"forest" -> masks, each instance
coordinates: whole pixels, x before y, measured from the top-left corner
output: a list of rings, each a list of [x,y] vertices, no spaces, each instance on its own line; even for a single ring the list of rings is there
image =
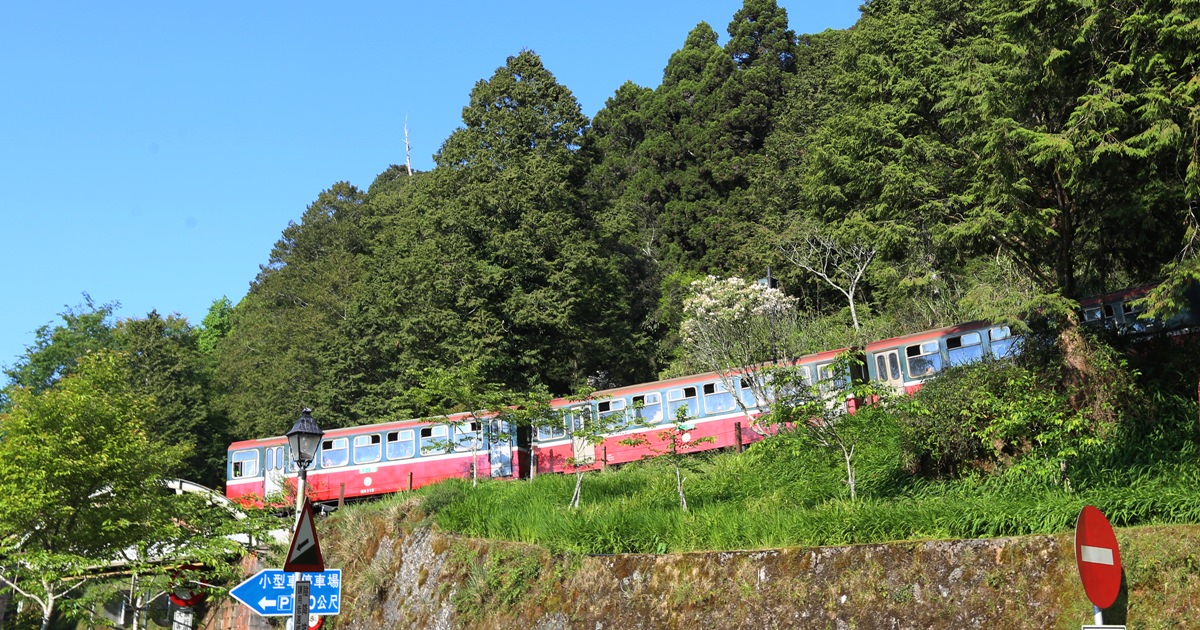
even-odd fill
[[[1146,306],[1160,316],[1180,309],[1182,290],[1200,278],[1197,202],[1200,197],[1200,4],[1186,0],[1096,3],[1073,0],[869,0],[851,29],[796,35],[774,0],[746,0],[721,35],[706,22],[685,33],[656,87],[621,84],[592,120],[533,50],[516,51],[467,95],[460,126],[443,142],[431,171],[389,165],[366,187],[335,181],[286,227],[243,298],[217,298],[201,323],[158,313],[117,321],[114,305],[86,301],[38,330],[35,343],[8,369],[0,416],[15,399],[50,391],[98,352],[118,356],[132,392],[153,399],[144,430],[164,443],[186,447],[177,475],[218,488],[223,483],[225,448],[233,440],[283,434],[306,406],[325,429],[419,416],[447,401],[431,400],[422,378],[432,369],[469,371],[490,388],[561,395],[709,369],[683,333],[694,283],[707,277],[772,278],[795,303],[796,333],[758,358],[828,349],[964,321],[1053,322],[1066,371],[1054,379],[1065,406],[1110,405],[1078,380],[1097,371],[1102,343],[1071,334],[1080,297],[1159,281]],[[1175,394],[1194,392],[1195,370],[1165,385]]]

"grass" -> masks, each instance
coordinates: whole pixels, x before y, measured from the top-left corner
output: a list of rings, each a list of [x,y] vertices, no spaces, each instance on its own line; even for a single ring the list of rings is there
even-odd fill
[[[901,467],[891,438],[861,448],[858,501],[848,500],[841,462],[823,452],[795,452],[795,446],[783,437],[762,442],[742,454],[727,453],[699,455],[685,481],[690,511],[679,509],[671,466],[653,460],[586,474],[581,509],[568,509],[574,476],[542,475],[531,481],[484,481],[475,489],[467,481],[451,480],[417,491],[423,509],[441,528],[468,536],[538,544],[552,551],[590,554],[674,552],[871,543],[919,539],[996,537],[1069,531],[1082,505],[1095,504],[1115,526],[1200,523],[1200,474],[1194,442],[1155,460],[1114,466],[1076,466],[1070,488],[1013,470],[948,481],[929,481],[910,476]]]

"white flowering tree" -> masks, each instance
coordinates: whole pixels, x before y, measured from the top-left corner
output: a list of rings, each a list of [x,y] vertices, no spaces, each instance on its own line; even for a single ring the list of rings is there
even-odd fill
[[[684,302],[685,319],[681,330],[684,342],[693,360],[698,364],[718,374],[722,384],[733,397],[754,430],[764,434],[752,406],[765,415],[773,402],[773,393],[768,384],[775,360],[795,355],[791,341],[795,339],[799,326],[799,313],[796,299],[785,295],[783,291],[736,277],[723,279],[709,276],[692,283],[692,293]],[[751,391],[755,401],[747,401],[742,393],[744,388]]]

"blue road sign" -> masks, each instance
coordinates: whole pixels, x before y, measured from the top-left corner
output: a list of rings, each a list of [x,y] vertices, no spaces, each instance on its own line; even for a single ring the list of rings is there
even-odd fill
[[[299,574],[303,580],[310,582],[309,612],[320,616],[335,615],[340,614],[340,605],[341,569],[335,569],[318,572],[306,572],[298,574],[277,569],[265,569],[233,588],[229,594],[262,616],[285,616],[292,615],[295,607],[294,596],[295,581]]]

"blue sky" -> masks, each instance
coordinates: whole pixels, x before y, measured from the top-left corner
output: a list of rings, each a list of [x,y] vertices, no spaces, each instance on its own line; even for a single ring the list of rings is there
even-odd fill
[[[415,169],[432,168],[432,156],[460,122],[471,88],[523,49],[534,50],[591,117],[625,80],[655,88],[668,59],[695,25],[705,20],[726,40],[726,28],[741,0],[611,0],[601,3],[531,0],[523,2],[279,2],[9,2],[0,9],[0,255],[5,273],[0,321],[0,365],[12,365],[34,339],[34,331],[90,294],[97,303],[120,302],[119,318],[178,313],[198,325],[214,299],[240,300],[289,221],[297,220],[321,191],[343,180],[365,189],[389,164],[403,164],[406,120]],[[781,1],[797,34],[847,28],[858,19],[858,1]]]

